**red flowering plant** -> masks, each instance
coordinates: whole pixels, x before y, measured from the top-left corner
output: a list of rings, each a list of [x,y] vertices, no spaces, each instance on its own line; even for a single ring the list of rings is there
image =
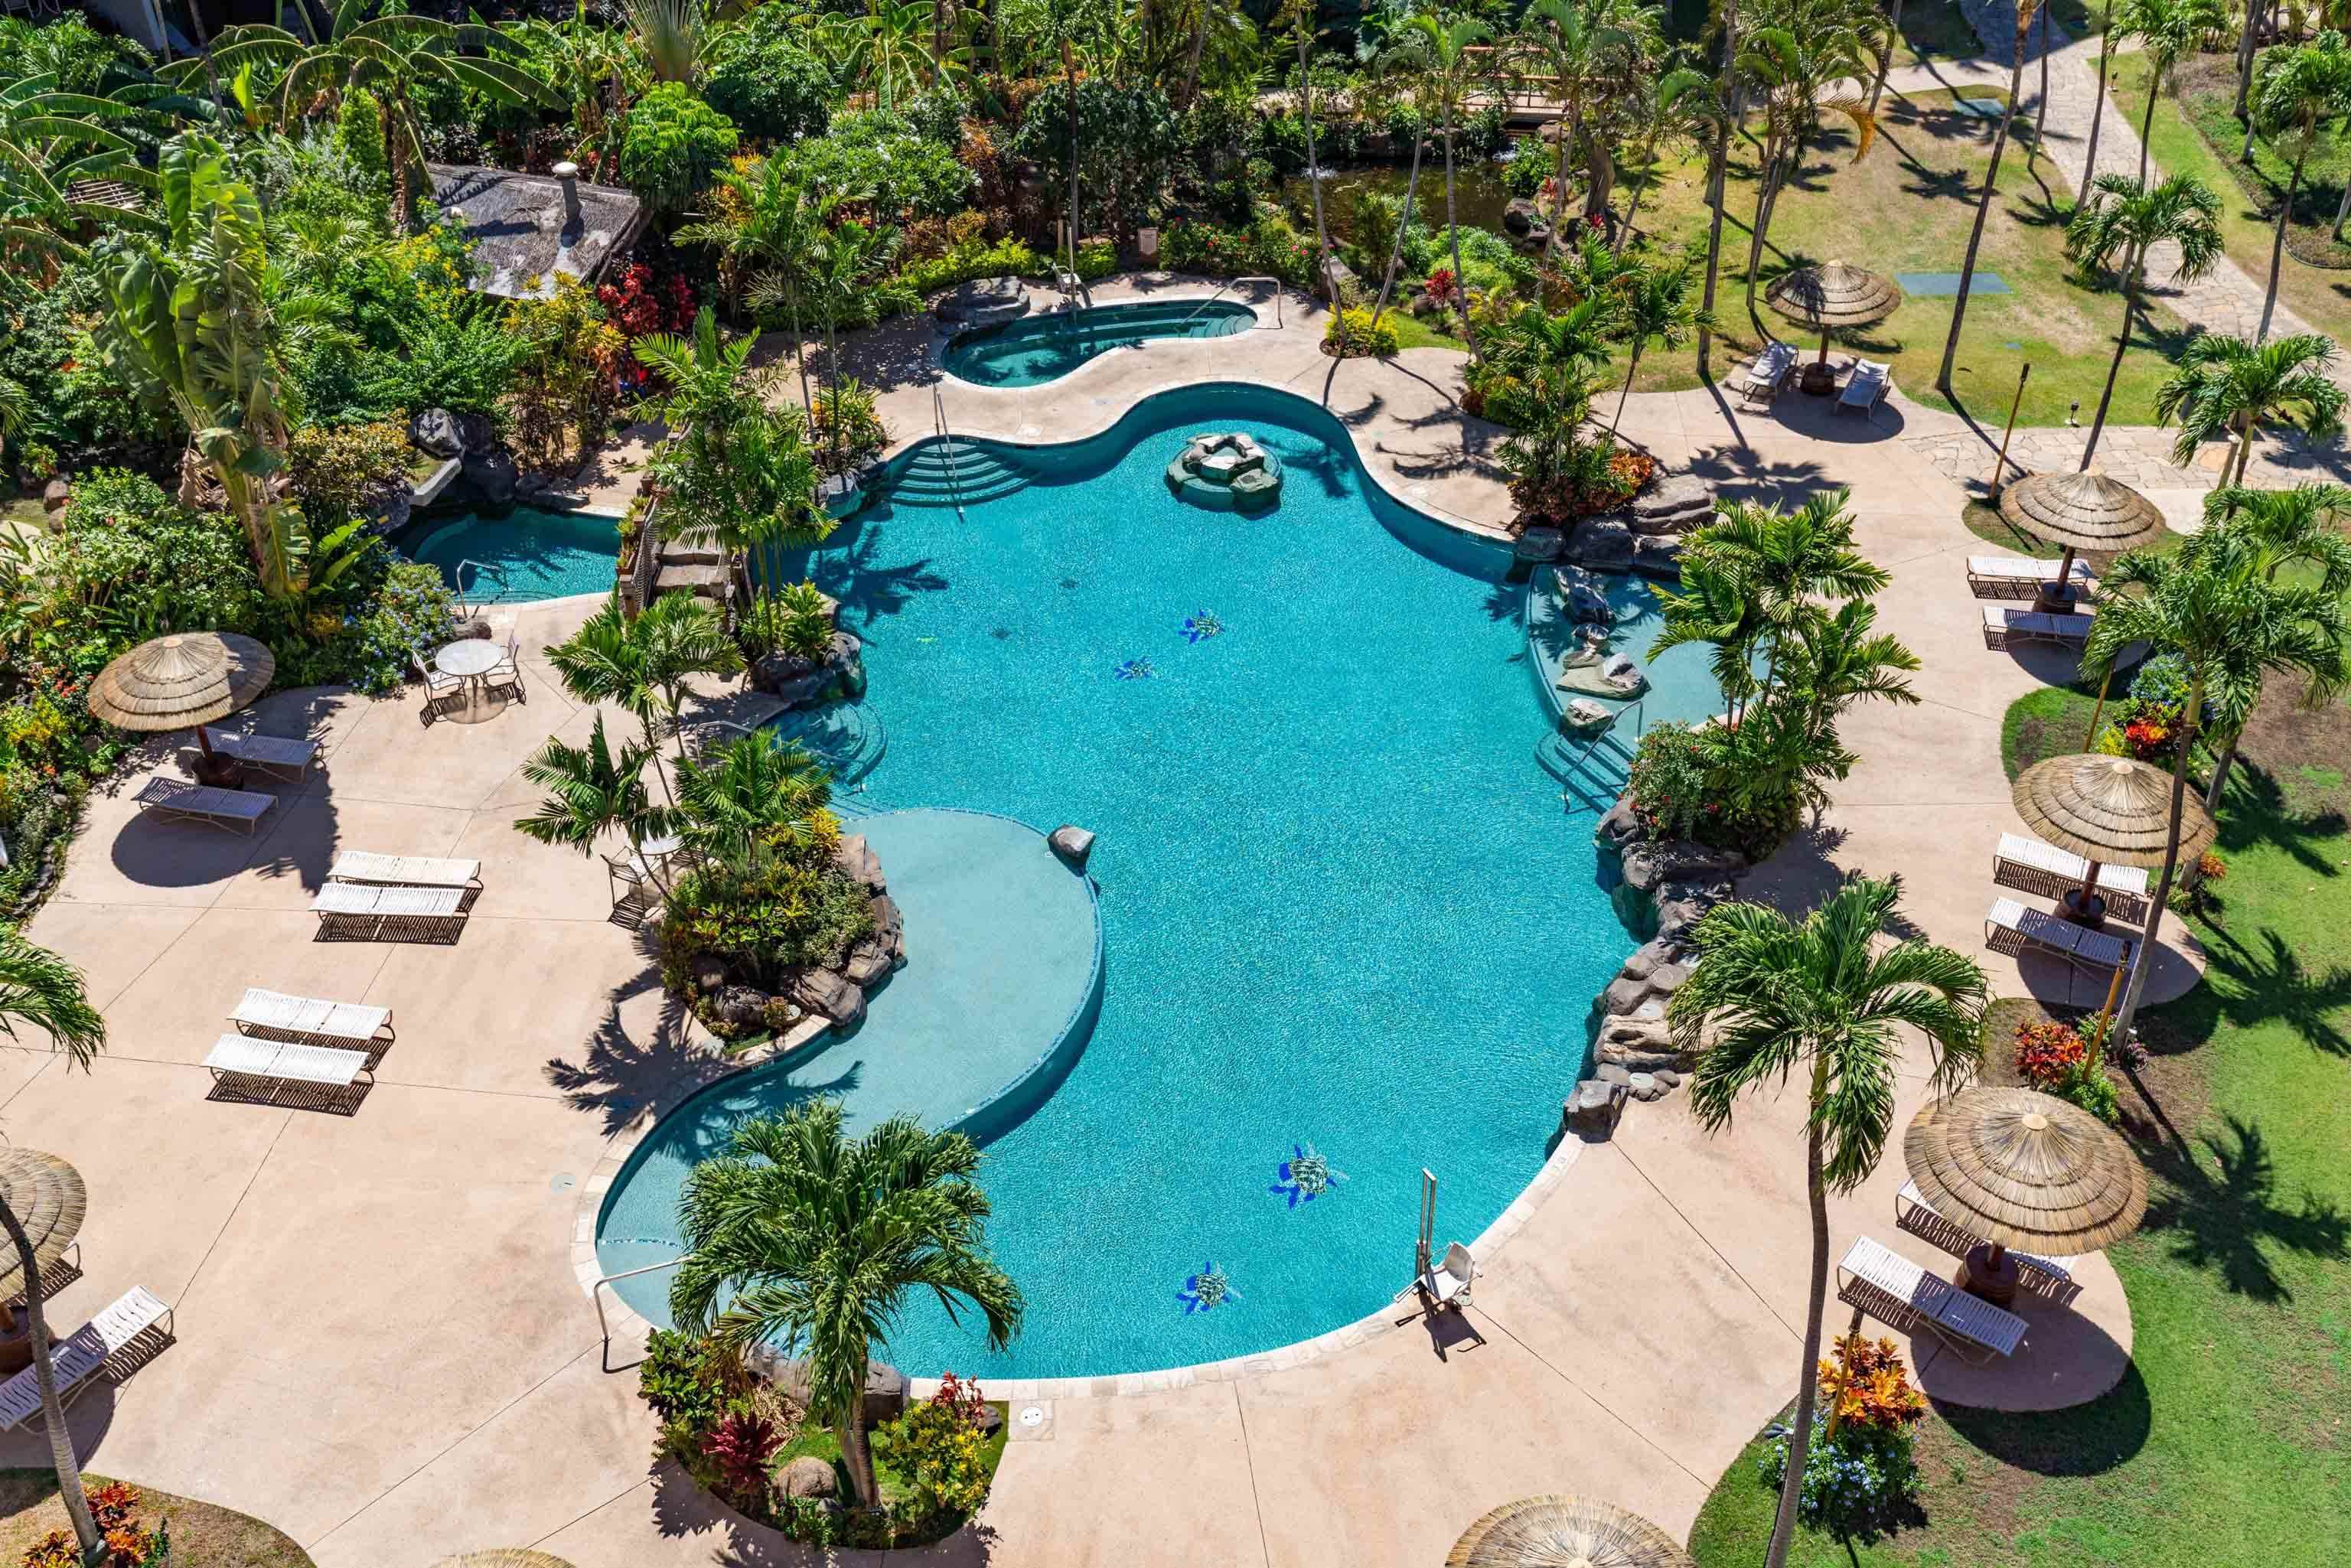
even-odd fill
[[[726,1495],[750,1512],[764,1515],[768,1508],[773,1483],[769,1466],[784,1440],[774,1420],[744,1408],[729,1412],[703,1441],[702,1457],[710,1463]]]
[[[2076,1030],[2062,1022],[2045,1021],[2020,1026],[2017,1031],[2015,1064],[2020,1076],[2032,1088],[2056,1094],[2090,1056],[2089,1045]]]
[[[1458,283],[1451,268],[1440,267],[1431,272],[1426,281],[1424,291],[1429,301],[1439,306],[1448,306],[1455,302],[1458,290]]]
[[[676,273],[657,280],[652,269],[643,263],[631,263],[616,279],[597,288],[597,301],[605,308],[607,322],[630,341],[661,332],[681,333],[691,329],[699,305],[693,287]],[[618,372],[619,391],[627,396],[642,392],[649,374],[632,354],[623,361]]]

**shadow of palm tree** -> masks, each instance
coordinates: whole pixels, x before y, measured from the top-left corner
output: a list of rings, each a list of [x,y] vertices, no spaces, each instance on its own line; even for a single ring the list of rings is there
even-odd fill
[[[2292,1207],[2280,1199],[2273,1159],[2259,1126],[2233,1114],[2226,1116],[2224,1135],[2206,1134],[2196,1140],[2218,1171],[2209,1170],[2196,1150],[2175,1139],[2144,1151],[2150,1171],[2167,1188],[2149,1200],[2143,1233],[2164,1241],[2172,1259],[2199,1270],[2217,1270],[2229,1292],[2269,1303],[2285,1303],[2294,1298],[2272,1265],[2268,1251],[2275,1246],[2329,1261],[2351,1258],[2351,1218],[2331,1202],[2305,1189]]]
[[[819,550],[786,561],[786,570],[809,577],[824,591],[840,601],[843,614],[855,613],[861,632],[870,629],[878,620],[902,612],[920,593],[943,591],[951,586],[925,557],[896,565],[886,564],[881,558],[884,519],[868,517],[841,526]]]
[[[1966,1441],[2006,1465],[2045,1477],[2083,1477],[2106,1474],[2131,1459],[2144,1448],[2152,1426],[2151,1398],[2136,1362],[2127,1364],[2121,1381],[2107,1394],[2070,1409],[2056,1411],[2003,1412],[1937,1402],[1936,1412]]]
[[[2300,814],[2291,811],[2283,787],[2272,772],[2244,759],[2233,769],[2227,789],[2227,810],[2220,815],[2220,848],[2231,854],[2262,846],[2284,852],[2305,872],[2330,879],[2343,874],[2339,865],[2317,847],[2319,841],[2341,838],[2351,830],[2351,821],[2335,807]]]
[[[2331,1055],[2351,1058],[2351,1037],[2334,1019],[2351,1007],[2351,967],[2337,965],[2320,972],[2310,971],[2283,935],[2267,928],[2259,935],[2259,953],[2223,929],[2214,929],[2202,936],[2210,966],[2235,983],[2226,993],[2213,987],[2219,1007],[2234,1025],[2244,1028],[2274,1019],[2282,1021],[2308,1044]]]
[[[555,1056],[545,1064],[545,1076],[572,1109],[596,1114],[607,1137],[647,1124],[653,1115],[734,1069],[734,1064],[691,1035],[687,1009],[675,997],[664,997],[653,1026],[640,1038],[632,1034],[621,1017],[623,1003],[661,985],[658,967],[650,965],[611,992],[607,1010],[576,1061]]]

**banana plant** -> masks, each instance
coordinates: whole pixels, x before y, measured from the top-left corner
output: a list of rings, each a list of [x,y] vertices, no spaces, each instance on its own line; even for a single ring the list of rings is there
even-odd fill
[[[86,252],[77,236],[93,225],[159,230],[160,223],[143,213],[73,196],[72,188],[84,182],[111,181],[146,193],[155,190],[155,176],[140,163],[141,141],[133,132],[152,97],[140,83],[102,97],[57,90],[54,75],[41,75],[0,85],[0,266],[51,266],[84,259]]]

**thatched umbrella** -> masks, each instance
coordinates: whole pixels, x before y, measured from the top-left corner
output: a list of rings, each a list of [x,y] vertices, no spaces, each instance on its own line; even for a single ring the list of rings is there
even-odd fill
[[[1693,1561],[1671,1535],[1652,1522],[1614,1504],[1573,1495],[1552,1494],[1524,1499],[1499,1506],[1476,1521],[1460,1536],[1446,1560],[1446,1568],[1694,1568]]]
[[[2069,611],[2074,599],[2069,573],[2078,551],[2117,553],[2150,544],[2165,533],[2164,518],[2154,504],[2132,488],[2095,472],[2034,474],[2012,483],[2001,494],[1998,509],[2011,526],[2038,539],[2064,548],[2053,595],[2045,592],[2038,608],[2054,612]]]
[[[2011,792],[2016,809],[2037,837],[2089,862],[2082,888],[2064,899],[2066,916],[2095,925],[2105,906],[2095,889],[2101,864],[2158,867],[2168,856],[2173,777],[2162,768],[2131,758],[2095,754],[2072,754],[2047,758],[2025,769],[2016,779]],[[2217,837],[2217,825],[2194,790],[2183,793],[2179,853],[2184,861],[2199,857]]]
[[[1822,333],[1820,358],[1805,373],[1806,390],[1816,394],[1826,391],[1828,352],[1831,334],[1835,330],[1875,324],[1889,316],[1903,304],[1903,292],[1892,279],[1834,259],[1823,266],[1792,271],[1773,282],[1766,290],[1766,300],[1783,319]]]
[[[274,655],[261,642],[240,634],[201,632],[171,634],[146,642],[117,658],[101,671],[88,694],[90,712],[115,727],[134,732],[166,732],[193,727],[202,754],[197,775],[204,784],[233,785],[242,778],[237,762],[215,754],[203,727],[251,703],[267,688],[274,674]]]
[[[549,1554],[528,1549],[508,1548],[463,1554],[445,1559],[435,1568],[571,1568],[569,1563]]]
[[[5,1200],[32,1243],[36,1260],[44,1275],[44,1294],[47,1293],[48,1271],[71,1246],[87,1214],[87,1189],[81,1176],[71,1165],[56,1155],[26,1148],[0,1146],[0,1200]],[[0,1240],[0,1301],[8,1301],[26,1291],[20,1257],[15,1248]]]
[[[2100,1250],[2137,1230],[2144,1217],[2147,1197],[2147,1171],[2120,1134],[2086,1111],[2039,1091],[2015,1087],[1979,1087],[1927,1105],[1915,1116],[1905,1134],[1904,1155],[1909,1176],[1938,1214],[1982,1241],[1968,1256],[1969,1290],[2001,1303],[2012,1299],[2017,1271],[2009,1247],[2063,1257]]]

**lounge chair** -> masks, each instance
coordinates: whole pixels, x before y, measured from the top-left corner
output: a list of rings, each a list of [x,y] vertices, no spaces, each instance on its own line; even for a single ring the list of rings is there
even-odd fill
[[[1783,388],[1796,369],[1796,351],[1792,345],[1773,340],[1753,360],[1737,383],[1736,392],[1743,399],[1770,401]]]
[[[216,1085],[235,1091],[235,1097],[275,1104],[289,1086],[298,1085],[350,1091],[363,1079],[372,1086],[372,1064],[370,1051],[260,1039],[232,1031],[219,1036],[203,1064],[213,1072]]]
[[[388,855],[366,852],[344,851],[337,853],[329,873],[329,880],[343,883],[455,889],[477,893],[481,887],[479,861],[467,859]]]
[[[1476,1271],[1474,1260],[1468,1249],[1458,1241],[1449,1242],[1440,1262],[1425,1272],[1416,1283],[1430,1311],[1449,1307],[1458,1310],[1468,1301]]]
[[[2046,898],[2060,899],[2081,889],[2089,869],[2085,858],[2022,834],[2002,833],[1996,852],[1993,878],[1995,884]],[[2148,881],[2145,868],[2100,864],[2096,885],[2112,915],[2134,924],[2143,924],[2148,906]]]
[[[1890,365],[1858,360],[1835,402],[1837,413],[1857,408],[1866,418],[1886,396],[1892,382]]]
[[[234,828],[251,835],[262,816],[277,802],[271,794],[204,786],[159,776],[150,779],[134,799],[137,806],[160,817],[207,822],[225,829]]]
[[[1978,599],[2036,600],[2056,586],[2054,564],[2046,561],[2010,557],[1973,556],[1967,559],[1968,580],[1972,591]],[[2095,580],[2086,563],[2077,559],[2072,565],[2069,582],[2077,593],[2094,588]]]
[[[2015,900],[1997,899],[1986,915],[1986,941],[1990,949],[2020,958],[2029,952],[2047,955],[2101,977],[2107,977],[2129,964],[2135,945],[2040,911],[2028,909]]]
[[[464,928],[465,894],[457,889],[391,886],[329,881],[314,896],[310,909],[319,916],[319,939],[455,941]]]
[[[314,740],[224,732],[205,727],[204,735],[214,752],[246,766],[277,775],[292,783],[301,783],[319,755],[320,744]]]
[[[1979,1366],[2012,1354],[2028,1330],[2025,1320],[1942,1281],[1870,1238],[1857,1238],[1838,1266],[1838,1299],[1897,1330],[1915,1335],[1921,1328],[1934,1333],[1963,1358]]]
[[[135,1286],[75,1333],[52,1344],[52,1370],[61,1405],[68,1406],[97,1375],[113,1366],[122,1375],[172,1342],[172,1308],[141,1288]],[[41,1418],[42,1404],[37,1368],[28,1365],[0,1385],[0,1431],[13,1430]]]
[[[1896,1197],[1896,1227],[1959,1259],[1983,1242],[1932,1207],[1914,1181],[1907,1182]],[[2018,1263],[2018,1285],[2059,1304],[2069,1303],[2080,1291],[2067,1267],[2072,1259],[2043,1256],[2010,1249],[2006,1255]]]
[[[483,678],[485,690],[511,696],[517,703],[527,704],[528,698],[524,682],[519,670],[519,653],[518,633],[511,633],[502,660]]]
[[[249,987],[228,1019],[243,1033],[289,1042],[329,1046],[373,1052],[392,1044],[396,1038],[390,1009],[300,997]]]
[[[412,670],[423,684],[425,694],[420,715],[421,723],[428,726],[446,711],[462,706],[468,701],[468,681],[464,677],[444,674],[424,663],[416,651],[411,650]]]
[[[1988,648],[2003,651],[2013,643],[2041,643],[2078,650],[2086,641],[2094,616],[2084,613],[2053,614],[2014,609],[1995,602],[1981,605],[1984,638]]]

